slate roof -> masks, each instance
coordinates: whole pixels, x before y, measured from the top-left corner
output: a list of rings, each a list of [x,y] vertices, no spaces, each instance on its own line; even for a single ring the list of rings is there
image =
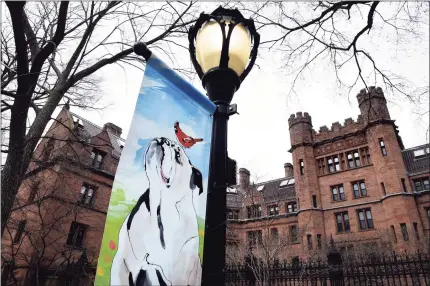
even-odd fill
[[[227,206],[230,208],[240,208],[242,207],[242,203],[243,199],[241,195],[242,194],[236,193],[228,193],[227,196]]]
[[[291,199],[294,199],[296,196],[294,186],[294,177],[289,178],[281,178],[269,181],[256,184],[257,191],[259,191],[259,187],[264,186],[264,187],[261,191],[263,195],[265,203],[284,201]],[[282,186],[281,185],[282,182],[286,182]]]
[[[424,173],[430,173],[430,154],[429,150],[430,144],[423,144],[425,145],[418,146],[403,150],[402,153],[404,162],[409,176],[416,175]],[[424,150],[424,155],[416,157],[413,152],[418,150]]]
[[[288,178],[281,178],[256,184],[255,185],[255,192],[261,192],[263,196],[265,203],[269,204],[272,203],[276,203],[280,201],[285,201],[295,199],[296,195],[294,187],[294,177]],[[242,208],[243,196],[239,191],[232,192],[231,189],[227,196],[227,208]],[[280,186],[283,181],[287,181],[284,186]],[[264,186],[260,191],[258,187],[261,187]]]
[[[74,113],[70,112],[71,115],[74,122],[78,121],[79,119],[79,123],[83,125],[83,129],[79,135],[80,135],[88,140],[92,137],[96,136],[102,132],[103,128]],[[112,155],[117,158],[119,158],[121,154],[122,149],[121,148],[125,143],[125,139],[119,137],[109,132],[108,133],[109,137],[113,148]]]

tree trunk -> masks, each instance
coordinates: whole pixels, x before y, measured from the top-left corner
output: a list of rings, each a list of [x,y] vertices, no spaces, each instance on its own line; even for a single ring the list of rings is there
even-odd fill
[[[14,201],[22,182],[22,180],[30,163],[35,149],[39,140],[43,134],[45,128],[49,122],[51,116],[55,110],[64,94],[62,92],[54,91],[51,95],[49,100],[41,110],[35,119],[28,133],[22,140],[25,144],[21,144],[18,146],[9,146],[10,151],[2,171],[1,185],[2,207],[1,212],[2,236],[10,214]],[[13,127],[11,124],[11,131]]]
[[[4,229],[9,217],[10,212],[12,208],[14,200],[20,185],[22,177],[23,170],[22,162],[23,152],[26,145],[25,140],[26,122],[28,113],[29,103],[27,94],[30,88],[30,76],[28,67],[27,56],[26,41],[23,28],[24,24],[22,14],[23,14],[25,2],[12,2],[8,1],[6,3],[10,12],[14,33],[15,43],[16,49],[17,65],[18,85],[16,99],[11,109],[11,113],[9,138],[8,155],[2,172],[1,185],[1,195],[2,199],[1,204],[1,234],[3,235]]]

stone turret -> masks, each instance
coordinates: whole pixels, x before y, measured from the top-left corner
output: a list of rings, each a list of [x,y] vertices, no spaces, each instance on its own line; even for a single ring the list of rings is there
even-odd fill
[[[312,120],[310,115],[306,112],[302,113],[303,112],[297,112],[296,115],[292,114],[288,120],[289,125],[289,129],[291,144],[294,148],[295,145],[308,143],[309,144],[313,143],[313,139],[312,132],[313,134],[312,125]]]
[[[290,151],[293,159],[295,187],[297,203],[300,209],[298,216],[298,221],[299,225],[306,225],[306,230],[301,234],[303,239],[310,237],[316,243],[317,235],[324,234],[323,223],[323,218],[322,214],[319,210],[321,207],[321,197],[317,173],[317,169],[314,151],[314,134],[317,134],[312,128],[312,121],[311,116],[307,113],[298,112],[294,115],[291,115],[288,121],[291,143],[291,147]],[[306,244],[301,244],[302,252],[307,252]],[[335,124],[332,129],[340,129],[339,124]],[[329,131],[327,127],[322,129]],[[286,173],[287,176],[287,168]]]
[[[363,119],[366,124],[370,122],[382,119],[390,120],[390,115],[388,109],[386,100],[383,92],[380,87],[369,86],[368,90],[362,89],[358,95],[357,93],[357,98],[359,105],[360,111]]]

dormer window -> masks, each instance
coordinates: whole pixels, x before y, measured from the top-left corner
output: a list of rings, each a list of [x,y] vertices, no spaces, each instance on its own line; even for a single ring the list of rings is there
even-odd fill
[[[105,155],[104,152],[100,151],[101,150],[94,149],[91,154],[92,164],[91,163],[92,167],[93,167],[97,169],[101,169],[102,168],[103,160]]]
[[[263,191],[263,190],[265,186],[263,185],[257,187],[257,191],[261,191],[259,192]]]
[[[420,158],[426,156],[428,156],[430,153],[430,152],[429,148],[421,148],[423,149],[414,150],[414,157],[416,158]]]
[[[296,179],[293,178],[289,179],[281,181],[280,185],[279,186],[280,188],[285,187],[288,185],[294,185],[295,181],[295,180]]]
[[[280,187],[284,187],[288,184],[288,180],[285,180],[281,182],[279,186]]]

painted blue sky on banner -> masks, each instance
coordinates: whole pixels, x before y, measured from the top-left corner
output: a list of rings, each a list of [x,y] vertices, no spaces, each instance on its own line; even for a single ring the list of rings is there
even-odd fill
[[[174,123],[178,121],[182,130],[188,135],[194,138],[203,138],[204,142],[199,142],[190,148],[183,148],[193,165],[201,171],[203,178],[204,194],[197,196],[197,214],[201,217],[205,217],[206,193],[209,165],[212,119],[211,115],[216,107],[204,96],[187,82],[186,82],[153,55],[147,65],[144,77],[137,101],[135,110],[126,144],[122,153],[114,182],[126,190],[126,201],[137,200],[148,187],[148,183],[144,171],[143,164],[144,154],[149,141],[156,137],[165,137],[177,141],[174,129]]]

